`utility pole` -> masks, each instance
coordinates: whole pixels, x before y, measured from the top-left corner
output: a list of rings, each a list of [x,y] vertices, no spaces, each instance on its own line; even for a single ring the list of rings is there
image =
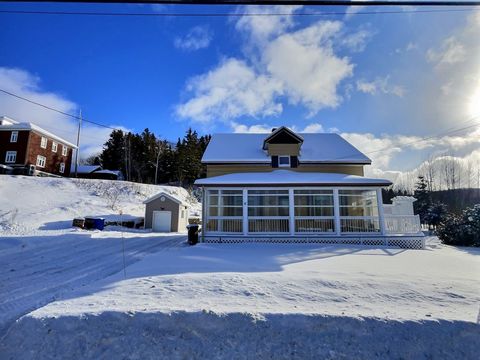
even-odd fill
[[[159,140],[157,140],[157,155],[156,162],[155,179],[155,185],[157,185],[158,179],[158,175],[159,159],[161,152],[162,147],[161,145],[161,141]]]
[[[81,131],[82,115],[81,109],[80,108],[79,120],[78,124],[77,139],[76,146],[77,146],[75,158],[75,178],[79,177],[78,176],[78,157],[80,149],[80,135]]]

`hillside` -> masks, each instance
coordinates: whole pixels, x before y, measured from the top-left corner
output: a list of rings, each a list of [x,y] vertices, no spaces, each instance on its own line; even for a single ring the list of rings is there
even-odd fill
[[[124,214],[124,219],[130,216],[144,216],[145,207],[142,203],[145,199],[161,191],[174,195],[190,204],[195,211],[199,211],[199,205],[184,188],[169,186],[159,186],[120,181],[38,177],[13,176],[0,176],[0,229],[5,235],[9,234],[24,235],[54,230],[69,229],[73,217],[94,216],[101,216],[108,219],[119,218],[119,211],[122,210]]]

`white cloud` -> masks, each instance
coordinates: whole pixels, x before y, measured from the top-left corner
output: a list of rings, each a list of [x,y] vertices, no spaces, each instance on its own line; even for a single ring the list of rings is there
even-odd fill
[[[348,57],[341,57],[336,52],[337,47],[347,48],[351,51],[357,51],[363,47],[369,36],[366,30],[348,33],[340,21],[318,21],[304,28],[294,31],[290,30],[295,25],[290,15],[301,7],[267,7],[257,8],[248,8],[247,12],[283,12],[285,16],[265,17],[253,17],[243,16],[235,23],[236,29],[245,32],[248,46],[248,61],[233,57],[223,61],[215,68],[207,73],[192,78],[186,83],[186,101],[176,106],[176,115],[198,122],[229,121],[243,116],[260,117],[279,115],[283,110],[281,101],[285,100],[294,105],[301,105],[308,110],[308,116],[312,116],[324,108],[335,108],[344,100],[339,91],[340,83],[353,75],[354,66]]]
[[[359,6],[351,6],[347,7],[345,14],[345,20],[349,20],[350,19],[356,14],[365,10],[366,10],[366,6],[362,6],[358,5]]]
[[[265,14],[265,16],[243,16],[239,18],[234,27],[239,31],[244,33],[251,38],[251,41],[263,43],[272,37],[277,36],[283,33],[294,26],[294,21],[290,15],[303,7],[301,6],[288,6],[279,5],[275,6],[249,6],[239,7],[239,12],[249,14]],[[268,16],[268,14],[285,14],[282,16]]]
[[[443,41],[443,42],[439,49],[434,49],[432,48],[427,51],[427,60],[432,63],[434,63],[438,66],[454,64],[459,63],[465,61],[467,52],[463,44],[453,36],[451,36]]]
[[[271,133],[272,129],[277,128],[281,126],[285,126],[284,124],[271,125],[265,124],[261,124],[247,125],[232,121],[230,125],[232,129],[235,133]],[[309,123],[304,128],[294,125],[286,126],[294,131],[298,133],[316,133],[333,132],[337,132],[339,129],[333,128],[325,129],[322,124],[318,123]]]
[[[187,91],[193,94],[193,98],[176,107],[176,113],[183,118],[190,118],[196,121],[205,122],[221,119],[234,119],[243,115],[254,116],[274,116],[282,112],[282,105],[273,99],[283,91],[280,82],[266,75],[259,75],[243,61],[232,58],[223,61],[219,66],[205,74],[190,79],[187,85]]]
[[[77,121],[69,117],[10,96],[6,94],[0,93],[0,115],[4,115],[21,122],[31,122],[59,136],[72,143],[76,143],[77,125]],[[0,81],[1,87],[7,91],[66,113],[74,114],[78,114],[79,110],[78,105],[59,94],[45,91],[41,87],[41,81],[39,77],[21,69],[0,67]],[[81,157],[85,157],[97,153],[101,150],[103,144],[108,138],[111,131],[112,130],[84,123],[82,128],[81,145]]]
[[[340,82],[353,74],[353,66],[348,58],[340,58],[333,52],[333,37],[338,34],[342,26],[340,22],[320,21],[311,26],[293,33],[284,34],[271,41],[264,51],[262,58],[268,72],[282,83],[291,104],[301,104],[310,110],[311,116],[326,107],[334,108],[340,104],[342,98],[338,93],[337,88]]]
[[[405,93],[405,89],[401,86],[397,85],[390,85],[389,81],[391,77],[387,76],[383,78],[379,77],[372,81],[360,80],[359,79],[356,83],[357,90],[361,92],[370,94],[371,95],[375,95],[379,93],[386,94],[391,94],[399,97],[403,97]]]
[[[213,35],[209,28],[205,26],[196,26],[189,30],[189,31],[185,36],[181,37],[179,36],[175,38],[174,43],[175,47],[187,51],[195,51],[201,49],[206,48],[210,45]]]

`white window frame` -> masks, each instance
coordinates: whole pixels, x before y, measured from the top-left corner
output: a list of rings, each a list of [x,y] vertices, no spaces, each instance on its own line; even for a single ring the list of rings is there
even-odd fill
[[[62,145],[62,156],[67,156],[68,152],[68,147],[64,145]]]
[[[48,140],[47,138],[42,136],[41,138],[41,142],[40,147],[44,149],[46,149],[48,144]]]
[[[16,143],[18,140],[18,131],[12,131],[11,134],[10,142],[12,143]]]
[[[253,235],[258,236],[262,236],[281,235],[286,233],[248,232],[248,228],[249,220],[260,219],[290,219],[290,232],[289,236],[309,236],[313,235],[330,236],[360,236],[385,235],[385,230],[384,219],[381,200],[381,188],[368,186],[356,187],[358,186],[342,186],[326,187],[320,186],[298,187],[299,186],[285,187],[280,186],[274,187],[205,187],[205,201],[207,206],[207,210],[204,215],[207,223],[210,220],[221,220],[228,217],[218,216],[209,216],[208,211],[209,201],[208,190],[216,191],[227,190],[243,190],[243,236]],[[332,219],[332,216],[326,217],[321,216],[307,217],[295,217],[294,190],[333,190],[334,208],[334,231],[326,233],[318,232],[311,233],[295,231],[295,220],[304,218],[313,219]],[[288,190],[289,192],[289,203],[290,209],[288,217],[254,217],[248,216],[248,202],[249,190]],[[377,204],[379,211],[378,216],[340,216],[340,199],[339,192],[342,190],[368,190],[377,192]],[[362,231],[356,232],[350,231],[342,232],[342,220],[345,221],[354,220],[352,221],[360,220],[378,222],[380,226],[380,231]],[[205,229],[205,236],[228,235],[236,235],[235,233],[223,232],[220,225],[216,231]],[[220,202],[217,206],[223,206]]]
[[[60,163],[59,171],[60,173],[64,173],[65,171],[65,163]]]
[[[41,168],[45,168],[46,164],[46,157],[41,155],[37,155],[36,166],[40,167]],[[43,161],[43,165],[42,163]]]
[[[16,163],[16,161],[17,151],[8,151],[6,152],[5,163]]]
[[[279,155],[278,158],[278,166],[281,167],[291,167],[291,159],[289,155]],[[288,160],[288,164],[281,164],[281,158],[287,158]]]
[[[56,142],[52,141],[52,152],[57,153],[58,148],[58,144]]]

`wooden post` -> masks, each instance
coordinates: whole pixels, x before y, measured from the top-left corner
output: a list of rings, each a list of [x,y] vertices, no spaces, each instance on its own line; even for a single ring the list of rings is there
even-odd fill
[[[294,208],[295,210],[294,203],[294,191],[293,189],[289,189],[289,219],[290,235],[293,236],[295,235],[295,215]]]
[[[338,188],[333,189],[334,207],[335,227],[335,232],[337,236],[341,236],[341,230],[340,211],[339,196],[339,192]]]
[[[242,201],[243,206],[242,213],[242,219],[243,223],[242,224],[243,235],[246,236],[248,235],[248,190],[244,188],[242,191],[242,197],[243,203]]]
[[[379,217],[380,229],[380,231],[382,235],[386,235],[385,219],[384,217],[383,204],[381,188],[377,188],[376,190],[377,196],[377,201]]]

